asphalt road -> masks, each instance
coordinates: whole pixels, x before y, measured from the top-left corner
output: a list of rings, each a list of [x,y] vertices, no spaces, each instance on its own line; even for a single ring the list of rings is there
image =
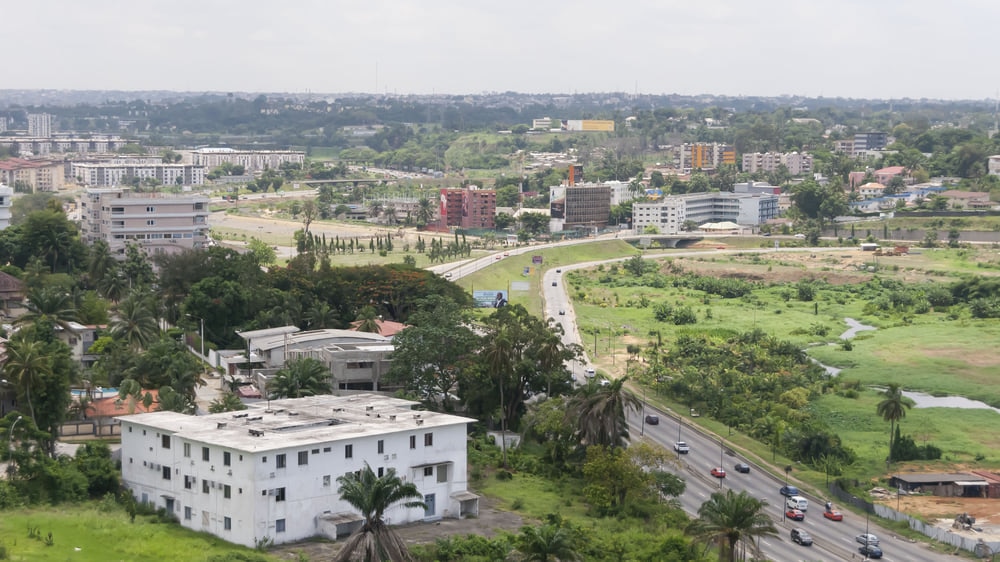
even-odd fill
[[[679,499],[685,511],[694,516],[701,505],[716,491],[722,488],[744,491],[768,502],[771,515],[779,530],[779,535],[760,540],[761,551],[770,559],[779,562],[863,560],[854,537],[867,531],[878,536],[886,562],[925,562],[949,560],[954,557],[929,551],[926,544],[899,537],[861,515],[834,504],[845,516],[842,522],[829,521],[821,515],[828,499],[802,493],[810,502],[804,522],[793,522],[784,518],[784,498],[778,491],[785,482],[756,465],[730,452],[718,435],[710,435],[682,421],[679,426],[677,414],[645,406],[644,411],[630,414],[632,436],[642,434],[671,452],[678,435],[691,446],[691,453],[678,456],[680,467],[672,469],[687,482],[686,491]],[[564,288],[564,274],[569,271],[627,259],[620,258],[564,266],[547,270],[542,279],[542,288],[546,315],[559,321],[565,329],[564,344],[582,344],[578,331],[572,304]],[[505,257],[502,250],[495,255],[432,268],[437,272],[456,279],[498,262]],[[804,529],[814,538],[814,546],[804,547],[792,542],[788,533],[794,528]],[[686,255],[712,254],[738,251],[742,253],[769,252],[774,250],[745,250],[682,252]],[[827,252],[844,252],[845,248],[795,248],[782,251]],[[658,425],[641,427],[643,414],[657,414],[661,420]],[[585,369],[591,366],[586,358],[584,362],[569,366],[578,380]],[[709,470],[720,465],[728,472],[725,479],[710,477]],[[750,463],[750,474],[737,473],[732,466],[739,461]],[[511,255],[536,251],[540,246],[506,251]],[[547,247],[593,241],[589,239],[570,241],[542,246]],[[650,260],[659,256],[645,256]]]

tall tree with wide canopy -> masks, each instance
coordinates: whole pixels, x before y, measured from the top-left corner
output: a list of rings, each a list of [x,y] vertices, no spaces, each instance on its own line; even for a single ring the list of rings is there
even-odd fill
[[[32,401],[32,389],[40,385],[43,377],[52,373],[52,367],[44,351],[44,343],[37,340],[29,340],[22,337],[13,339],[6,344],[6,359],[3,365],[3,373],[15,386],[19,395],[24,397],[28,408],[28,413],[36,427],[38,426]]]
[[[112,336],[126,342],[128,346],[134,350],[141,350],[146,348],[158,339],[160,331],[156,316],[155,303],[150,294],[140,291],[135,291],[119,303],[111,322],[110,329]]]
[[[289,398],[297,398],[325,394],[331,392],[330,373],[324,364],[315,359],[306,357],[288,362],[285,367],[278,371],[266,390],[270,399]]]
[[[698,519],[693,520],[685,531],[698,539],[718,546],[719,562],[732,562],[745,559],[745,553],[737,551],[740,544],[748,546],[752,554],[759,554],[758,538],[777,535],[778,531],[771,517],[765,512],[768,502],[753,497],[744,491],[737,493],[730,489],[716,492],[698,509]]]
[[[402,481],[391,467],[379,478],[367,463],[359,474],[350,473],[337,479],[339,486],[338,490],[340,499],[347,502],[359,511],[364,520],[363,525],[347,539],[335,558],[335,562],[400,562],[413,560],[402,538],[386,524],[384,517],[385,511],[396,504],[401,504],[407,508],[426,508],[421,494],[414,483]]]
[[[432,295],[416,303],[418,310],[409,317],[409,326],[393,337],[394,348],[389,378],[400,383],[427,402],[439,403],[446,412],[454,409],[449,397],[456,392],[460,378],[472,367],[478,341],[469,324],[470,320],[467,310],[454,301],[444,296]]]
[[[876,405],[876,413],[885,421],[890,422],[890,429],[889,452],[887,459],[887,464],[891,464],[892,458],[893,443],[895,434],[894,428],[896,423],[905,417],[907,409],[913,406],[913,401],[902,394],[901,386],[897,383],[890,383],[886,389],[881,395],[883,399]]]

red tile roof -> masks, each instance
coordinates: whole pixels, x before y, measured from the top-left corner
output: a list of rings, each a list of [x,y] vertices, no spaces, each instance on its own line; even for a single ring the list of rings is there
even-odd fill
[[[406,326],[405,324],[397,322],[391,321],[375,320],[375,321],[379,328],[379,334],[386,337],[391,337],[403,330]],[[362,321],[356,321],[351,323],[351,327],[350,330],[357,331],[357,329],[360,325]]]
[[[153,402],[148,409],[144,406],[142,400],[138,400],[130,411],[128,400],[121,400],[118,396],[113,396],[97,399],[92,402],[88,408],[87,415],[90,418],[105,417],[111,417],[125,415],[151,412],[159,409],[158,396],[158,390],[154,390],[142,391],[144,396],[147,392],[153,396]]]

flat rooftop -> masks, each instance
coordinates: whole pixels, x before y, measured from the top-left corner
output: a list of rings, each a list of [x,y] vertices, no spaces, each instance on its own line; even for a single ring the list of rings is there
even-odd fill
[[[250,404],[246,410],[199,416],[163,411],[117,417],[123,422],[160,430],[188,440],[251,453],[315,445],[343,440],[352,440],[362,436],[388,435],[406,431],[428,431],[434,428],[471,423],[473,419],[447,414],[412,409],[418,402],[368,393],[346,396],[325,395],[293,399],[270,400],[270,410],[266,401]]]

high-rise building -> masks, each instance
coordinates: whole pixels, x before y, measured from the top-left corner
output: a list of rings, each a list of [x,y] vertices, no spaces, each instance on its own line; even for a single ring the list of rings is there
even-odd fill
[[[856,133],[854,137],[853,151],[856,153],[860,151],[877,150],[882,150],[887,146],[888,140],[888,134],[884,132],[867,132],[863,133]]]
[[[28,128],[28,136],[33,137],[48,138],[52,136],[52,115],[44,113],[37,114],[27,114]]]
[[[0,230],[10,227],[12,201],[14,192],[13,188],[0,183]]]

